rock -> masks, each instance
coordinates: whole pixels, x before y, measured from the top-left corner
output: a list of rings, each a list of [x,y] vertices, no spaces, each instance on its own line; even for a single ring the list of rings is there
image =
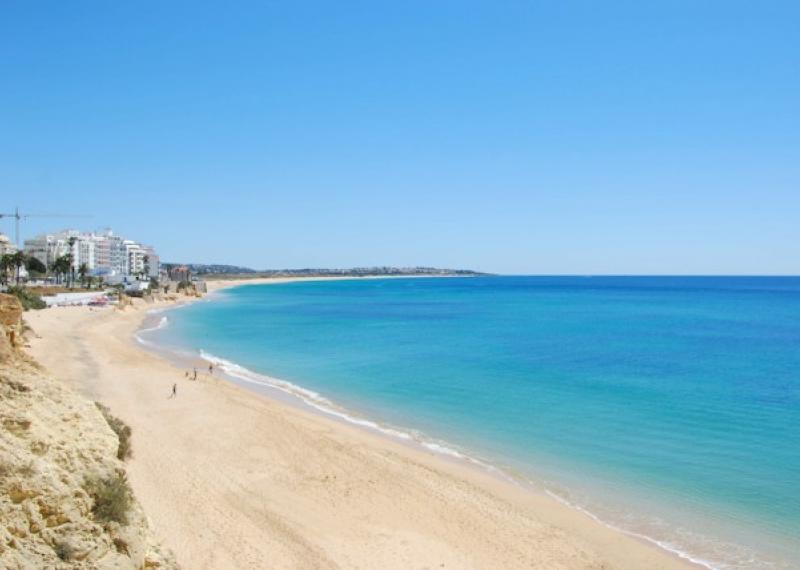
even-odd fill
[[[117,473],[124,473],[125,466],[117,457],[118,439],[96,406],[48,375],[10,346],[7,326],[18,326],[21,309],[15,297],[0,294],[0,386],[0,543],[0,569],[52,568],[135,569],[146,568],[173,569],[177,567],[171,554],[160,550],[153,537],[142,509],[134,499],[127,514],[128,524],[122,525],[95,520],[92,499],[84,488],[87,480],[110,477]]]
[[[0,340],[0,362],[8,360],[22,335],[22,306],[19,300],[16,296],[0,293],[0,327],[4,328]]]
[[[21,321],[23,309],[19,300],[16,296],[2,293],[0,293],[0,324],[7,328],[17,326]]]

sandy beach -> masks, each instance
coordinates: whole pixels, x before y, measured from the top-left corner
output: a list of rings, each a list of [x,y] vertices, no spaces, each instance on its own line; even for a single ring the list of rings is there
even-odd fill
[[[129,465],[129,479],[159,539],[173,551],[184,569],[269,568],[519,568],[576,569],[581,568],[660,569],[685,568],[693,566],[647,543],[609,528],[547,496],[518,487],[483,472],[401,444],[390,439],[260,396],[204,372],[195,383],[184,378],[184,370],[135,343],[134,334],[150,309],[167,304],[138,302],[125,310],[58,307],[24,314],[35,333],[29,352],[54,375],[89,398],[102,402],[132,427],[134,455]],[[211,281],[211,291],[245,282]],[[177,383],[177,398],[169,399],[173,383]]]

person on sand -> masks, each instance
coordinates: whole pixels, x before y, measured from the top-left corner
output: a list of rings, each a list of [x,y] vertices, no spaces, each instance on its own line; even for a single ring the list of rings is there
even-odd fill
[[[172,391],[170,396],[169,399],[174,398],[176,397],[177,391],[177,384],[175,383],[173,383]]]
[[[213,375],[213,363],[210,363],[209,366],[209,374],[212,375]]]
[[[197,371],[196,366],[193,370],[193,377],[192,379],[196,381],[197,379]]]

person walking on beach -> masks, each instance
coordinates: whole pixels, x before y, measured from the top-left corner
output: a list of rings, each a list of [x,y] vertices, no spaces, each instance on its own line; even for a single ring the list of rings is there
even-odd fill
[[[175,383],[173,383],[172,391],[170,396],[169,399],[175,398],[176,397],[177,389],[177,384]]]
[[[195,382],[197,379],[197,371],[196,366],[193,370],[193,378],[192,378]]]
[[[209,366],[209,374],[212,375],[213,375],[213,363],[210,363]]]

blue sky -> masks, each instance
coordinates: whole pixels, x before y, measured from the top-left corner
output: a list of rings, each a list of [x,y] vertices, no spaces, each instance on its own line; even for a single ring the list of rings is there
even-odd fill
[[[510,273],[658,273],[799,274],[800,258],[800,5],[794,2],[660,2],[127,2],[3,2],[0,6],[0,210],[91,214],[71,224],[89,228],[107,226],[157,247],[166,260],[233,263],[259,267],[332,267],[385,264],[463,267]],[[67,220],[29,220],[22,235],[67,226]],[[12,224],[2,219],[0,231],[11,232]]]

